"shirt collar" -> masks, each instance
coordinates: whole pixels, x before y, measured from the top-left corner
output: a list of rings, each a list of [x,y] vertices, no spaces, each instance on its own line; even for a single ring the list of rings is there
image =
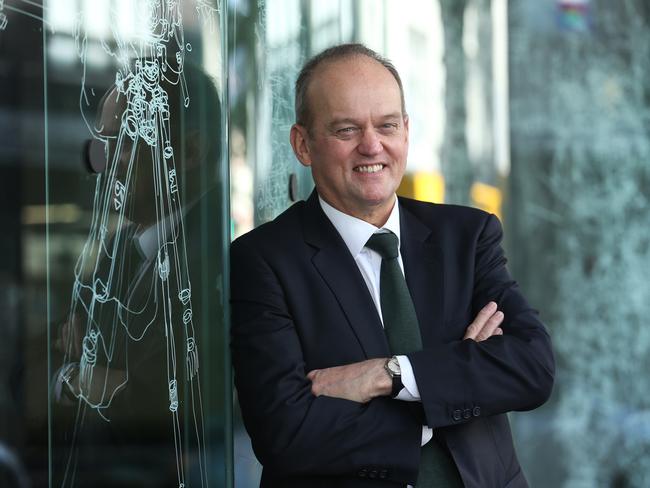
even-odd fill
[[[332,223],[343,239],[353,257],[356,257],[363,249],[371,235],[381,230],[393,232],[398,237],[398,247],[400,240],[399,202],[395,197],[395,203],[388,219],[384,226],[379,228],[367,222],[342,212],[333,207],[323,200],[319,194],[319,202],[323,211]]]

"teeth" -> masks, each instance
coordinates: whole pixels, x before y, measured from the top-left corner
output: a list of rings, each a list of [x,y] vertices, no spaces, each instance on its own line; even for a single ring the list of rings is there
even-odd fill
[[[376,165],[360,166],[353,169],[358,172],[370,173],[374,173],[379,171],[383,168],[383,164],[374,164]]]

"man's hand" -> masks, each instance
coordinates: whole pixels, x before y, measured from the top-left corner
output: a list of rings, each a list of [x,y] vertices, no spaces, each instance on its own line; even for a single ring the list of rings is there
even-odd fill
[[[378,358],[351,364],[318,370],[314,370],[308,373],[307,377],[312,383],[312,393],[316,396],[322,395],[350,400],[362,403],[366,403],[376,397],[390,395],[392,388],[392,381],[384,367],[388,358]]]
[[[499,327],[505,318],[503,312],[497,310],[497,304],[494,302],[489,302],[484,308],[480,310],[473,322],[469,325],[462,340],[471,339],[477,342],[483,341],[495,335],[503,335],[503,330]]]

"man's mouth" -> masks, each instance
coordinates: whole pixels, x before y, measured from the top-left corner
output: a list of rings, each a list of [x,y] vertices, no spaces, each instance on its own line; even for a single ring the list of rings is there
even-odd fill
[[[383,169],[384,165],[380,163],[378,163],[378,164],[358,166],[353,168],[354,171],[364,173],[375,173],[380,171]]]

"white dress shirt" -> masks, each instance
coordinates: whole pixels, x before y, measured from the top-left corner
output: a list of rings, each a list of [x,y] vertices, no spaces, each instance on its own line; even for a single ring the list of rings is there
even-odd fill
[[[387,221],[381,229],[362,220],[339,211],[327,203],[319,195],[319,200],[321,207],[344,241],[355,261],[370,293],[383,324],[380,302],[380,274],[382,258],[377,252],[365,246],[369,238],[375,233],[386,232],[390,231],[398,237],[398,261],[403,274],[404,270],[401,254],[399,251],[400,233],[399,204],[397,198]],[[406,401],[420,401],[421,399],[410,361],[407,356],[399,355],[397,359],[400,365],[402,382],[404,387],[395,399]],[[425,445],[432,438],[433,432],[429,427],[423,425],[421,445]]]

